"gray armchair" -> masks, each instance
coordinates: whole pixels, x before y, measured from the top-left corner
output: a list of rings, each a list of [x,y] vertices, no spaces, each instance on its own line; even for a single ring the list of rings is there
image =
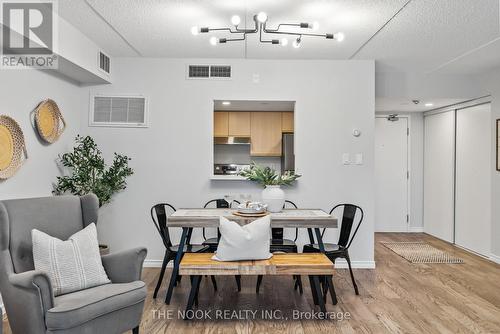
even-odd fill
[[[49,277],[43,272],[34,270],[32,253],[31,230],[35,228],[55,237],[65,240],[70,236],[93,222],[97,222],[98,214],[98,200],[94,194],[80,197],[66,196],[0,201],[0,289],[12,331],[16,334],[35,334],[48,333],[67,334],[122,333],[133,328],[133,333],[138,333],[146,295],[145,283],[140,280],[142,266],[147,251],[144,247],[102,256],[102,263],[112,283],[55,297],[53,293]]]

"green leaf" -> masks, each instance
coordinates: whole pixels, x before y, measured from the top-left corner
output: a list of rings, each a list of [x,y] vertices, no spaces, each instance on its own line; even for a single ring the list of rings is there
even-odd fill
[[[115,153],[112,165],[108,168],[101,153],[92,137],[88,136],[84,137],[78,135],[75,139],[76,145],[72,151],[59,155],[59,162],[69,173],[68,175],[58,176],[53,187],[53,193],[56,195],[61,195],[65,193],[69,193],[80,196],[90,193],[94,193],[99,199],[100,206],[110,202],[113,195],[118,192],[126,188],[126,179],[134,173],[133,169],[128,166],[129,157]]]

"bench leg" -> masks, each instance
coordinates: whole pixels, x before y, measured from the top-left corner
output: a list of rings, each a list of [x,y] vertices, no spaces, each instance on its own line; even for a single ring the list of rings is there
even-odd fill
[[[258,295],[260,288],[260,287],[263,277],[263,275],[258,275],[256,287],[256,292]]]
[[[311,275],[309,275],[309,279],[310,283],[311,291],[313,299],[315,305],[318,305],[318,299],[317,297],[318,293],[316,289],[316,287],[313,281],[313,276]]]
[[[326,308],[325,304],[321,291],[322,291],[320,285],[318,276],[314,275],[313,277],[312,275],[312,281],[315,288],[315,293],[316,291],[317,298],[321,312],[326,313]]]
[[[214,290],[215,291],[217,291],[217,283],[215,278],[212,274],[211,277],[210,275],[212,283]]]
[[[193,276],[192,279],[192,283],[190,292],[186,308],[186,310],[185,315],[189,311],[193,309],[193,304],[197,298],[198,292],[199,287],[201,279],[201,276],[197,275],[199,276]],[[185,321],[188,318],[184,318]]]
[[[338,303],[334,286],[333,284],[332,275],[328,275],[330,276],[326,276],[326,283],[332,299],[332,304],[335,305]],[[327,293],[325,295],[325,300],[326,302]]]
[[[297,277],[296,282],[298,286],[299,292],[302,296],[303,293],[303,287],[301,277],[301,275],[297,275]]]
[[[235,275],[235,278],[237,285],[238,292],[242,291],[241,290],[241,275]]]

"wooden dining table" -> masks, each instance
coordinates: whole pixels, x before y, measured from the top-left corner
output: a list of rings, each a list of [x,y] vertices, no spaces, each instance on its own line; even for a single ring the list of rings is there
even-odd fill
[[[176,227],[182,228],[182,232],[167,293],[165,303],[169,305],[172,295],[174,286],[177,279],[179,269],[179,265],[183,255],[185,245],[189,244],[193,228],[219,228],[220,217],[224,217],[241,225],[247,224],[261,217],[243,217],[235,214],[235,209],[227,208],[189,208],[187,209],[179,209],[167,218],[167,228]],[[271,228],[307,228],[310,244],[317,243],[321,252],[324,252],[324,246],[320,229],[325,228],[338,228],[338,220],[333,216],[320,209],[285,209],[277,213],[269,213],[271,220]],[[316,237],[316,243],[314,237],[314,233]]]

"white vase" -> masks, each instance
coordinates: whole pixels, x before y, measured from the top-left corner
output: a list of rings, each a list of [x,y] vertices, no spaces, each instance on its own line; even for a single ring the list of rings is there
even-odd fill
[[[268,205],[267,210],[270,212],[278,212],[282,211],[285,200],[285,192],[281,189],[279,185],[268,185],[262,192],[262,201]]]

